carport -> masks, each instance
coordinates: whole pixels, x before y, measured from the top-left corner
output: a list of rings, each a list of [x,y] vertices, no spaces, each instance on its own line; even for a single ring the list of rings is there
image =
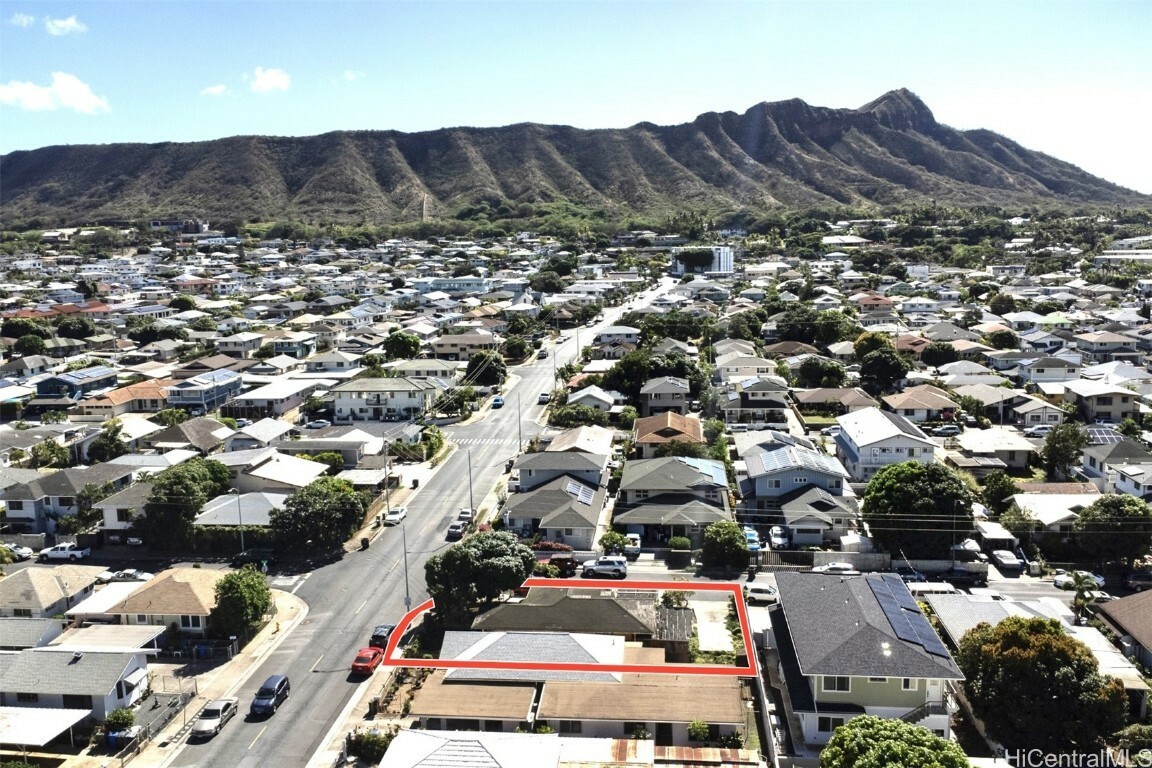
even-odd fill
[[[90,716],[90,710],[77,709],[0,706],[0,745],[18,748],[27,758],[28,747],[43,747],[65,731],[69,731],[70,742],[75,746],[71,729],[79,722]]]

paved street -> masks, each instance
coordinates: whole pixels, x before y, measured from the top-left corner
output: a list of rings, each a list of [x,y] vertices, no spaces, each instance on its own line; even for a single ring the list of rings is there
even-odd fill
[[[373,626],[381,622],[395,623],[405,612],[404,540],[407,536],[409,587],[413,606],[427,598],[422,571],[427,558],[449,546],[444,533],[460,507],[488,508],[483,502],[503,474],[506,461],[519,453],[518,445],[543,431],[543,409],[537,398],[554,387],[554,369],[572,360],[578,353],[576,333],[558,346],[547,341],[550,357],[509,370],[517,379],[504,395],[506,404],[502,409],[486,410],[466,424],[445,427],[447,438],[459,446],[407,503],[410,515],[401,527],[384,530],[368,550],[349,553],[342,560],[301,575],[273,577],[273,586],[295,593],[309,605],[309,615],[231,694],[239,697],[242,713],[246,713],[254,692],[269,675],[282,672],[290,677],[293,693],[277,714],[262,720],[238,719],[209,742],[186,744],[170,764],[180,766],[240,766],[303,765],[323,746],[327,733],[362,686],[379,685],[383,671],[366,683],[350,677],[350,663],[356,651],[367,643]],[[589,342],[597,328],[614,323],[626,308],[609,308],[595,328],[581,328],[581,342]],[[664,281],[660,294],[675,284]]]

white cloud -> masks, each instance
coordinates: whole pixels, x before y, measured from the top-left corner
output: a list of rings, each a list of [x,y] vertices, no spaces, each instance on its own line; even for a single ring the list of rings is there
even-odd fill
[[[218,84],[210,86],[204,88],[200,91],[201,95],[212,96],[220,96],[228,93],[228,87],[223,84]]]
[[[34,16],[24,13],[16,12],[9,18],[9,24],[23,28],[29,28],[34,24],[35,20]]]
[[[266,93],[277,90],[286,91],[290,88],[291,81],[289,75],[283,70],[275,68],[266,69],[257,66],[252,76],[251,85],[252,90],[259,93]]]
[[[60,36],[75,33],[83,33],[87,31],[87,26],[78,20],[76,16],[74,15],[67,18],[59,19],[45,18],[45,27],[49,34],[56,36]]]
[[[111,110],[108,103],[104,98],[96,96],[88,85],[72,74],[60,72],[53,72],[51,85],[44,86],[29,82],[11,81],[6,84],[0,84],[0,104],[11,105],[27,111],[52,111],[63,108],[86,114],[94,114]]]
[[[346,81],[351,82],[364,77],[365,75],[364,71],[345,70],[343,73],[343,79]]]

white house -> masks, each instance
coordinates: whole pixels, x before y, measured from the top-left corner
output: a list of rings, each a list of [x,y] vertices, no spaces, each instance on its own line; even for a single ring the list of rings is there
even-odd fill
[[[916,461],[922,464],[931,464],[935,459],[936,444],[926,436],[924,432],[903,416],[875,408],[866,408],[837,417],[837,421],[841,428],[840,434],[836,437],[836,455],[855,482],[867,482],[882,467],[908,461]]]

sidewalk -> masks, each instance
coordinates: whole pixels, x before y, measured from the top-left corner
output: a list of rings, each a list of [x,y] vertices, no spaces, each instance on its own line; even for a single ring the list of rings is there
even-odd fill
[[[275,616],[240,653],[228,662],[196,677],[197,694],[187,705],[185,716],[178,715],[158,733],[131,762],[132,766],[140,768],[162,768],[175,759],[183,745],[183,740],[200,710],[210,700],[230,696],[246,682],[262,659],[279,645],[286,637],[308,614],[308,606],[303,600],[288,592],[271,590],[276,610]],[[114,762],[111,757],[82,755],[67,763],[68,768],[101,768]]]

